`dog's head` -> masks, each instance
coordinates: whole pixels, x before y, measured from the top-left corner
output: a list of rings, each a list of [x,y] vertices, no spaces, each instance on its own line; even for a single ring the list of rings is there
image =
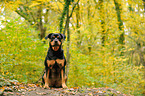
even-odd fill
[[[44,38],[47,39],[49,38],[50,40],[50,46],[54,51],[58,51],[58,50],[61,46],[62,45],[62,41],[65,40],[66,36],[63,34],[55,33],[51,33],[49,34]]]

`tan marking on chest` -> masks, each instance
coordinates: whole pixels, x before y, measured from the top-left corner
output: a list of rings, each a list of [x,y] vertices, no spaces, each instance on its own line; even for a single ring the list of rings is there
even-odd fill
[[[56,62],[61,65],[64,66],[64,59],[56,59]]]
[[[47,64],[49,68],[50,65],[54,65],[55,64],[55,60],[47,60]]]

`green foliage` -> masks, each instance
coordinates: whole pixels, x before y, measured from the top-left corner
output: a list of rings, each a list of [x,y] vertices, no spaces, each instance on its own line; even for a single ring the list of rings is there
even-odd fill
[[[0,52],[1,52],[0,57],[1,58],[0,63],[1,68],[0,71],[1,75],[5,76],[7,78],[20,80],[18,81],[22,82],[26,82],[24,83],[36,81],[40,76],[44,67],[43,64],[44,59],[45,55],[46,48],[47,47],[43,46],[43,42],[38,39],[34,38],[35,37],[37,33],[24,22],[23,21],[19,22],[17,21],[22,19],[18,18],[17,19],[8,21],[3,21],[3,24],[5,24],[5,28],[1,30],[0,47],[1,45]]]
[[[72,55],[71,56],[71,60],[69,77],[68,84],[70,87],[75,86],[94,87],[98,88],[99,87],[109,87],[114,88],[128,94],[134,94],[138,95],[142,92],[144,87],[143,84],[145,83],[143,79],[143,74],[141,70],[143,67],[141,66],[139,67],[132,64],[128,64],[127,62],[128,60],[126,56],[126,58],[110,54],[111,53],[107,50],[109,52],[103,51],[99,51],[96,53],[95,51],[90,54],[83,54],[82,55],[81,50],[75,51],[77,50],[71,50]],[[99,50],[98,48],[97,50]],[[106,50],[105,48],[104,50]],[[103,53],[105,54],[102,54]]]

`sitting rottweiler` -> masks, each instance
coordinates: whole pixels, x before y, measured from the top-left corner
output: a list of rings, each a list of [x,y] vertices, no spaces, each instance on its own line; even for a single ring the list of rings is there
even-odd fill
[[[56,87],[57,88],[61,87],[63,88],[67,88],[66,84],[66,80],[67,78],[65,74],[65,70],[66,60],[64,54],[64,53],[61,47],[62,45],[62,41],[65,40],[65,35],[57,33],[51,33],[49,34],[44,38],[47,39],[49,38],[50,39],[49,46],[50,46],[47,53],[47,56],[46,56],[44,64],[45,64],[45,71],[43,77],[42,75],[42,80],[45,85],[44,84],[44,88]]]

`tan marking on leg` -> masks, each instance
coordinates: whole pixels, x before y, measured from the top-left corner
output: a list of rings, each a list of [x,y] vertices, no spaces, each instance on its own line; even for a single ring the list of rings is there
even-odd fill
[[[44,81],[45,83],[46,78],[46,74],[45,72],[43,76]]]
[[[48,69],[47,75],[47,77],[45,72],[44,76],[45,80],[44,78],[45,83],[44,88],[49,88],[49,82],[48,84],[49,80],[49,75],[50,69]]]
[[[65,84],[67,81],[67,76],[65,74],[65,79],[64,77],[65,80]]]
[[[66,84],[65,83],[65,79],[63,73],[63,69],[61,69],[61,73],[62,83],[62,88],[67,88]]]

